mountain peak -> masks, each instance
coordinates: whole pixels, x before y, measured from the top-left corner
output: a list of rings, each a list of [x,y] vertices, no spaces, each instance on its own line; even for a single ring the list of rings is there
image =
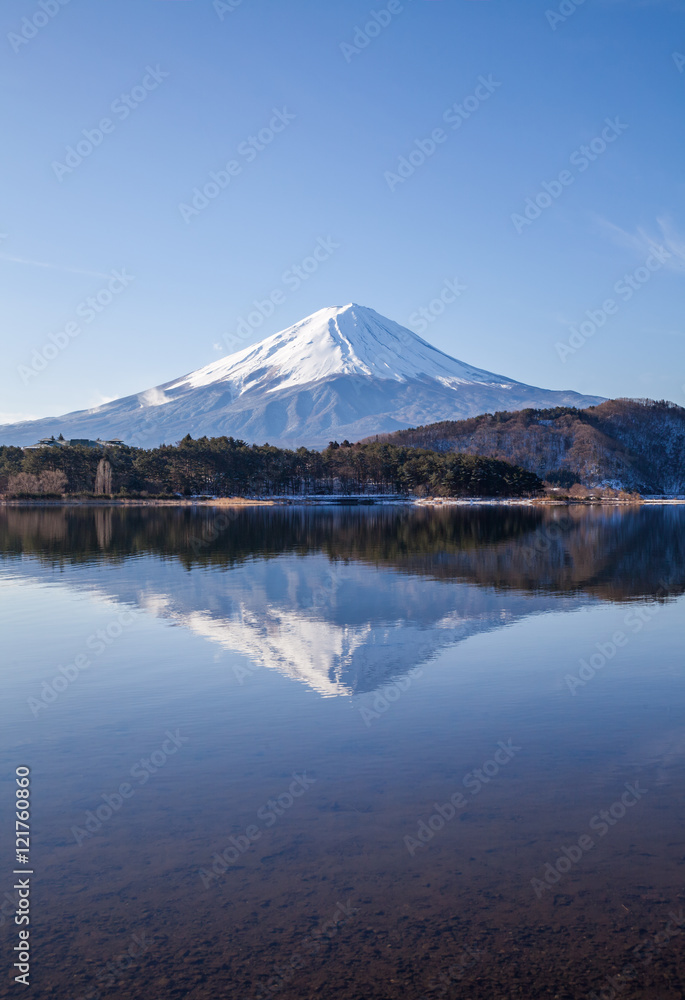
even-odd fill
[[[42,437],[63,432],[68,438],[117,438],[141,446],[154,446],[192,436],[231,435],[242,439],[289,446],[318,446],[336,437],[352,440],[397,429],[472,416],[488,411],[572,405],[582,407],[600,402],[602,397],[589,397],[570,392],[549,392],[469,365],[437,349],[410,330],[369,308],[353,303],[324,307],[289,327],[173,381],[92,409],[0,428],[0,443],[31,444]]]
[[[465,364],[441,352],[408,329],[365,306],[351,303],[344,306],[324,307],[297,323],[253,345],[208,365],[163,388],[166,392],[230,381],[239,394],[260,387],[269,392],[304,385],[339,376],[356,376],[400,382],[421,378],[439,379],[444,386],[471,383],[510,386],[512,381]]]

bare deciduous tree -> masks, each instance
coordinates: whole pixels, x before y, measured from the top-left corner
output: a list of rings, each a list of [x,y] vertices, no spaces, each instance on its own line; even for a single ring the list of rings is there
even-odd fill
[[[100,495],[111,495],[112,491],[112,471],[111,464],[104,458],[99,461],[96,474],[94,493]]]
[[[67,483],[67,476],[61,471],[55,471],[47,470],[38,475],[22,472],[9,477],[8,488],[8,495],[37,494],[62,494],[65,490]]]
[[[8,488],[9,495],[18,495],[26,493],[35,493],[39,492],[39,481],[37,476],[27,473],[21,472],[9,477]]]
[[[46,470],[39,475],[39,491],[43,493],[58,494],[64,494],[67,484],[67,477],[65,473],[59,470],[50,471]]]

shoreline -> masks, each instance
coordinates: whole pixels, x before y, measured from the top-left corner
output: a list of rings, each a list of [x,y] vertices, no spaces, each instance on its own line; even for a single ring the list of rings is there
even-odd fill
[[[88,507],[195,507],[210,508],[233,507],[313,507],[332,506],[341,507],[374,506],[454,507],[459,506],[606,506],[685,505],[685,498],[639,498],[623,499],[601,498],[593,499],[571,498],[449,498],[437,497],[417,498],[413,497],[349,496],[335,495],[330,497],[289,497],[257,498],[235,497],[205,499],[201,498],[156,499],[136,498],[104,498],[18,499],[0,498],[0,507],[17,508]]]

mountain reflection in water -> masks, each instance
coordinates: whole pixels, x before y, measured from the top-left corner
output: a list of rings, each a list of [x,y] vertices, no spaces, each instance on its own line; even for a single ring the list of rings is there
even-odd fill
[[[172,621],[221,646],[245,654],[254,665],[276,669],[326,696],[366,693],[428,661],[440,651],[476,633],[497,629],[530,615],[610,601],[669,600],[685,590],[685,549],[680,508],[540,507],[422,509],[398,507],[364,509],[292,508],[5,508],[0,514],[0,551],[12,576],[55,583],[54,568],[59,566],[59,585],[100,595]]]

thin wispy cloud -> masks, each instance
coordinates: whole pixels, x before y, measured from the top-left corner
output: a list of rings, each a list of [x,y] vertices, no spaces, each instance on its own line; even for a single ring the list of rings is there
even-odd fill
[[[37,419],[36,415],[23,413],[10,413],[0,412],[0,424],[10,424],[33,420]]]
[[[30,266],[58,270],[64,272],[102,278],[112,277],[109,274],[76,268],[49,262],[45,262],[30,260],[12,255],[0,254],[0,260]]]
[[[630,232],[606,219],[601,218],[597,219],[598,224],[610,237],[617,244],[634,251],[637,256],[645,259],[654,248],[663,247],[672,255],[662,263],[665,269],[685,274],[685,238],[677,229],[669,218],[664,216],[656,218],[654,231],[650,232],[639,226],[634,232]]]
[[[86,409],[94,409],[113,401],[118,397],[109,396],[98,393],[96,396],[92,397],[87,404]]]
[[[684,0],[603,0],[604,5],[617,5],[621,4],[636,7],[662,7],[668,10],[675,11],[680,11],[685,10],[685,4]]]

